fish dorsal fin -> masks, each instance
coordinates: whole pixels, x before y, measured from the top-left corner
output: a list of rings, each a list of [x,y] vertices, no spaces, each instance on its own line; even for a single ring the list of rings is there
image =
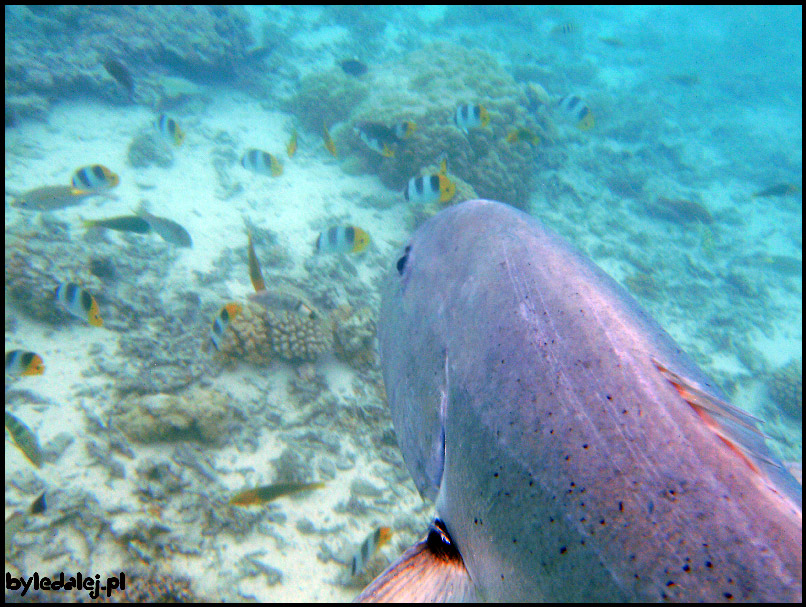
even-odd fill
[[[475,588],[461,557],[441,521],[437,520],[431,525],[427,538],[410,548],[356,597],[355,602],[464,602],[476,600]]]
[[[670,370],[656,359],[652,357],[652,362],[660,372],[676,389],[680,395],[700,416],[706,425],[710,429],[753,470],[757,473],[761,472],[753,459],[758,460],[779,469],[779,464],[765,454],[764,438],[770,438],[755,426],[763,421],[707,392],[695,384]]]

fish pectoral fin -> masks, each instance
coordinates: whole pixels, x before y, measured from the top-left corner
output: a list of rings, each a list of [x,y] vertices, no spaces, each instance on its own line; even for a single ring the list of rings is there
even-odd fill
[[[709,412],[738,424],[748,430],[765,438],[769,438],[754,425],[759,423],[763,424],[763,421],[715,396],[708,393],[693,383],[668,369],[656,359],[652,358],[653,363],[667,380],[672,383],[683,398],[695,409],[701,409]]]
[[[434,522],[425,539],[410,548],[356,597],[355,602],[467,602],[476,600],[475,587],[465,566],[461,556],[439,520]]]
[[[653,357],[652,362],[664,377],[672,384],[683,399],[696,411],[707,427],[711,430],[752,469],[758,473],[759,469],[754,460],[779,468],[779,464],[767,455],[763,439],[770,438],[755,425],[763,421],[707,392],[692,382],[673,372]]]

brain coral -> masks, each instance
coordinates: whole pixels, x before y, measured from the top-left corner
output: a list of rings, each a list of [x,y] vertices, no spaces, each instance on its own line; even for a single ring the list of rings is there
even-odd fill
[[[304,123],[320,128],[323,114],[347,123],[331,130],[338,147],[352,157],[350,167],[362,159],[366,172],[377,172],[385,185],[401,192],[408,179],[420,174],[421,167],[432,164],[443,153],[447,153],[450,172],[468,183],[482,197],[494,198],[522,208],[526,206],[538,149],[524,143],[509,144],[505,139],[508,132],[517,127],[525,127],[540,132],[538,126],[526,110],[527,97],[492,56],[484,52],[446,43],[436,43],[407,55],[397,63],[374,67],[360,81],[346,79],[335,71],[309,76],[303,83],[303,91],[291,102],[291,108]],[[414,120],[418,129],[397,149],[394,158],[383,159],[367,148],[353,131],[353,124],[362,121],[376,121],[390,125],[403,120]],[[453,123],[454,111],[462,103],[482,104],[492,116],[490,126],[463,133]]]
[[[277,357],[291,361],[311,361],[324,352],[332,350],[332,332],[330,322],[319,314],[310,314],[289,310],[267,310],[260,306],[252,303],[248,303],[243,306],[242,312],[232,319],[221,349],[227,355],[244,359],[257,364],[265,364]]]

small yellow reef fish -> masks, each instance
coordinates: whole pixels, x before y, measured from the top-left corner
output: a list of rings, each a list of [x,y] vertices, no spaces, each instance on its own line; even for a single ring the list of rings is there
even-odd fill
[[[62,283],[56,288],[55,297],[57,304],[71,314],[83,320],[86,320],[90,325],[99,327],[104,325],[99,313],[99,307],[94,297],[85,290],[73,283]]]
[[[392,146],[400,144],[416,130],[416,125],[412,122],[408,121],[404,121],[388,127],[383,124],[372,122],[360,122],[355,125],[354,130],[361,140],[372,150],[388,158],[394,157],[395,153]]]
[[[12,206],[28,210],[49,211],[76,205],[82,202],[84,198],[91,196],[95,193],[69,186],[56,185],[54,186],[44,186],[30,190],[20,195],[11,202]]]
[[[254,247],[251,232],[248,232],[248,263],[250,279],[256,292],[260,292],[266,289],[260,266]]]
[[[14,377],[40,375],[44,374],[45,368],[42,357],[33,352],[20,350],[13,350],[5,353],[5,371],[6,375]]]
[[[324,121],[323,122],[323,134],[324,144],[326,148],[330,153],[333,157],[337,157],[337,153],[334,141],[333,140]]]
[[[279,160],[272,154],[256,149],[248,149],[241,159],[241,163],[244,168],[256,173],[268,176],[276,177],[282,175],[283,171],[283,167]]]
[[[220,343],[226,329],[231,319],[236,315],[242,311],[242,306],[236,303],[229,303],[224,306],[214,320],[210,333],[210,340],[217,351],[220,351]]]
[[[564,115],[574,122],[576,127],[580,130],[585,131],[590,130],[594,125],[594,117],[587,105],[582,99],[575,95],[569,95],[558,100],[558,106]]]
[[[185,137],[184,133],[175,120],[162,113],[156,121],[156,125],[161,135],[169,142],[178,147],[182,145]]]
[[[260,505],[284,496],[302,491],[323,488],[326,484],[322,482],[315,483],[279,483],[255,488],[242,491],[233,496],[228,503],[231,505],[246,506],[253,505]]]
[[[400,142],[400,140],[397,136],[395,130],[379,123],[369,122],[358,122],[353,130],[366,145],[370,149],[387,158],[394,157],[395,153],[392,146]]]
[[[95,191],[109,189],[118,185],[120,181],[119,176],[103,165],[96,164],[80,168],[74,174],[72,178],[72,186],[77,189],[91,191]]]
[[[469,129],[474,128],[482,128],[487,127],[490,121],[490,116],[487,110],[482,105],[463,104],[456,108],[454,116],[454,121],[457,127],[467,134]]]
[[[752,197],[780,197],[797,194],[801,192],[801,187],[795,184],[785,183],[781,184],[777,184],[764,189],[753,194]]]
[[[36,437],[32,431],[21,421],[8,411],[5,411],[5,425],[9,432],[14,442],[28,460],[38,468],[42,467],[43,459],[43,454]]]
[[[444,203],[450,201],[454,196],[456,192],[456,185],[443,173],[411,178],[408,182],[404,192],[405,199],[415,203],[424,204],[438,201]]]
[[[511,144],[518,142],[524,142],[536,147],[540,142],[540,137],[530,130],[525,128],[519,128],[510,132],[506,137],[506,141]]]
[[[287,153],[289,158],[293,158],[297,150],[298,140],[298,134],[295,128],[292,132],[291,137],[287,145]]]
[[[382,546],[388,542],[392,534],[390,527],[378,527],[365,538],[358,550],[352,557],[350,562],[351,570],[351,575],[355,576],[363,572],[367,564]]]
[[[369,233],[360,228],[351,226],[333,226],[318,235],[315,245],[316,254],[346,253],[358,253],[364,251],[367,247],[370,241]]]

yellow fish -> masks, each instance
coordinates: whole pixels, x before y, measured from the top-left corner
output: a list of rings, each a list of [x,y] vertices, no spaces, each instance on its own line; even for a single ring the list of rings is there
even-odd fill
[[[56,301],[60,306],[71,314],[81,319],[85,320],[92,326],[103,326],[103,322],[100,316],[99,309],[97,302],[93,296],[85,290],[73,283],[62,283],[57,288],[55,292],[55,297]]]
[[[360,228],[352,226],[334,226],[319,234],[315,244],[315,249],[317,254],[330,253],[358,253],[364,251],[367,247],[370,241],[369,234],[364,230]]]
[[[540,140],[539,136],[528,129],[524,128],[519,128],[510,132],[506,137],[506,141],[511,144],[521,141],[529,144],[535,146],[539,144]]]
[[[337,153],[336,149],[335,144],[328,130],[326,125],[323,120],[323,135],[324,143],[326,148],[334,158],[337,157]]]
[[[42,375],[45,369],[42,357],[33,352],[20,350],[13,350],[5,353],[5,373],[10,376],[15,377],[23,376]]]
[[[156,126],[163,137],[168,141],[178,147],[182,145],[185,137],[184,133],[175,120],[162,113],[156,121]]]
[[[283,496],[306,490],[317,489],[323,488],[326,484],[322,482],[315,483],[278,483],[259,487],[242,491],[233,496],[228,503],[231,505],[246,506],[263,504]]]
[[[297,132],[294,128],[291,137],[287,145],[287,153],[289,158],[293,157],[297,149],[297,145],[298,137]]]
[[[240,162],[244,168],[256,173],[274,177],[282,175],[283,171],[283,167],[279,160],[272,154],[256,149],[248,149],[244,154]]]
[[[236,303],[229,303],[224,306],[216,317],[210,332],[210,339],[215,349],[220,351],[220,343],[226,329],[231,319],[242,311],[242,306]]]

